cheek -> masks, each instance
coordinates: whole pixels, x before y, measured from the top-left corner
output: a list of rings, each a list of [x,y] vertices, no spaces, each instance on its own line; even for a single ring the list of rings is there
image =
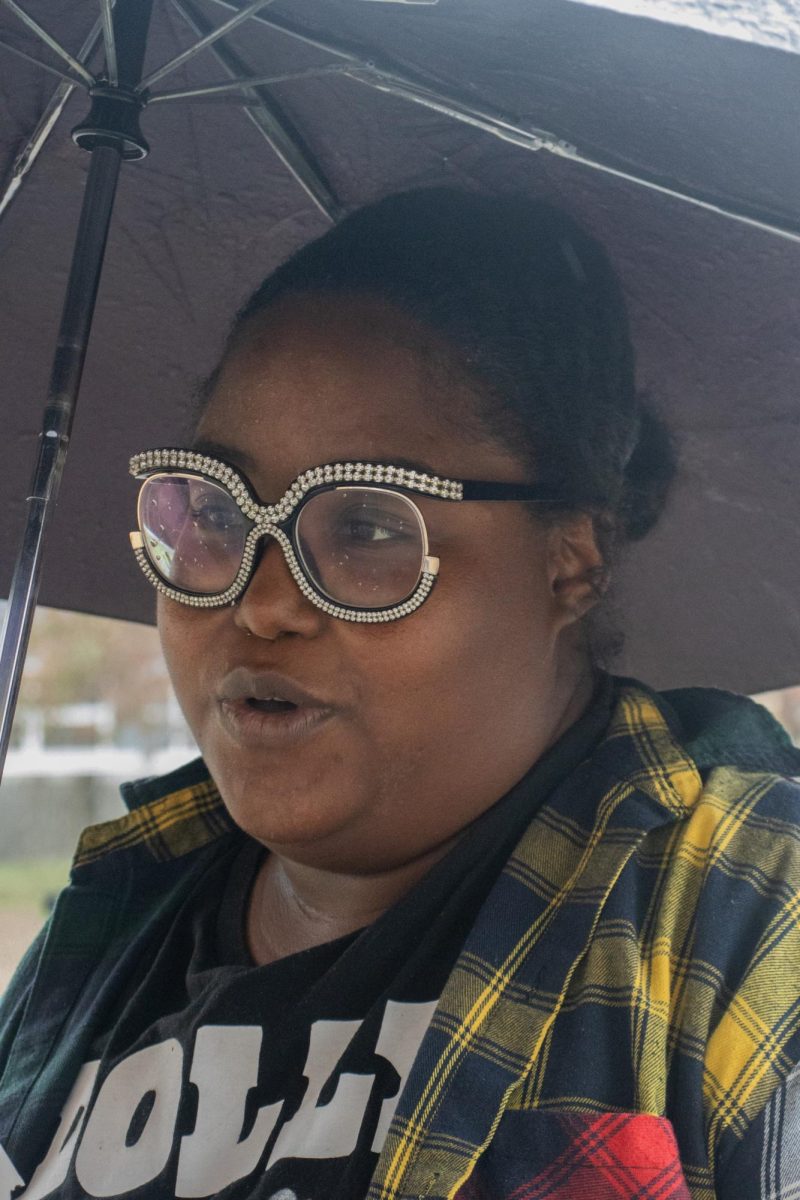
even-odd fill
[[[550,644],[554,631],[553,597],[549,585],[544,533],[532,528],[525,515],[507,513],[493,521],[473,552],[453,556],[452,564],[444,563],[437,597],[439,625],[452,623],[454,636],[461,636],[469,645],[473,661],[487,670],[491,669],[490,646],[504,658],[513,656],[522,647]]]
[[[203,706],[203,698],[210,693],[203,676],[210,660],[208,651],[217,637],[214,614],[180,604],[159,595],[157,606],[157,624],[162,651],[176,696],[193,733],[197,737]]]
[[[558,664],[550,620],[546,575],[531,557],[514,556],[523,547],[511,546],[514,555],[483,555],[478,562],[454,555],[427,602],[411,617],[383,628],[343,630],[349,644],[344,660],[350,662],[361,691],[357,742],[389,813],[396,813],[401,805],[411,827],[434,838],[472,819],[520,778],[537,756],[551,711]]]
[[[461,739],[479,712],[481,725],[503,721],[514,708],[528,706],[549,673],[555,642],[552,599],[541,549],[528,536],[514,536],[512,531],[488,544],[489,551],[443,554],[440,576],[428,601],[413,616],[390,625],[352,632],[352,650],[359,663],[359,676],[373,688],[380,678],[378,699],[381,711],[391,713],[393,723],[402,722],[422,743],[433,736]]]

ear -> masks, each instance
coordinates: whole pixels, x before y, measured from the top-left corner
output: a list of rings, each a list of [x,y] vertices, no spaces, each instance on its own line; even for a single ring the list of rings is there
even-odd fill
[[[594,522],[592,515],[581,513],[554,524],[548,531],[548,565],[550,586],[556,608],[565,626],[581,619],[603,596],[609,584],[608,570],[598,545]]]

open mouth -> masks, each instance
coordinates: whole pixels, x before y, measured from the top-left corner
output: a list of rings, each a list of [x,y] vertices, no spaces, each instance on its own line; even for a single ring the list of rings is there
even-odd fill
[[[276,698],[263,699],[251,696],[222,702],[220,709],[223,721],[228,730],[235,738],[262,748],[269,746],[275,747],[297,743],[311,734],[317,728],[327,723],[334,712],[329,708]]]
[[[304,688],[293,679],[273,671],[254,671],[240,665],[222,679],[218,694],[219,711],[228,733],[245,744],[252,744],[262,749],[269,746],[276,747],[298,743],[335,716],[337,709]]]
[[[260,699],[253,697],[249,697],[246,702],[248,708],[263,713],[284,713],[296,711],[299,706],[292,702],[275,698],[265,699]]]

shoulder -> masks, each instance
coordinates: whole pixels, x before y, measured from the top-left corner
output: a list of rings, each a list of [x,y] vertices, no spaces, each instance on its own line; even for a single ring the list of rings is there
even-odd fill
[[[655,830],[643,853],[649,866],[658,868],[661,923],[674,921],[687,937],[688,920],[696,946],[701,926],[714,928],[715,958],[721,962],[727,945],[742,966],[742,946],[770,929],[800,890],[800,751],[766,709],[746,697],[715,689],[691,688],[659,693],[634,680],[615,680],[618,695],[617,726],[627,723],[642,765],[638,777],[652,796],[671,809],[674,821]]]
[[[614,682],[616,703],[608,733],[625,734],[635,746],[643,766],[649,766],[654,775],[674,784],[687,819],[691,819],[693,810],[705,803],[742,811],[760,805],[781,814],[791,824],[797,821],[800,798],[800,747],[795,746],[786,731],[763,706],[748,697],[714,688],[691,687],[659,692],[634,679],[615,677]],[[691,773],[692,778],[683,788],[677,782],[678,776]]]
[[[215,785],[203,760],[198,758],[163,776],[151,777],[123,784],[121,790],[122,799],[129,811],[121,817],[87,827],[80,836],[73,864],[74,871],[123,853],[135,864],[178,859],[217,840],[234,828]]]
[[[800,779],[800,748],[794,745],[787,732],[764,706],[749,697],[721,689],[706,687],[687,687],[658,692],[634,680],[617,678],[617,687],[645,693],[656,702],[676,739],[702,772],[719,766],[737,767],[746,772],[759,771]]]
[[[684,810],[670,826],[661,828],[642,859],[642,870],[657,876],[645,922],[643,943],[653,963],[663,960],[671,1038],[684,1074],[696,1072],[703,1099],[708,1144],[722,1160],[728,1156],[800,1060],[800,751],[765,709],[749,699],[713,689],[687,689],[659,694],[626,680],[622,694],[645,697],[667,727],[672,758],[668,769],[654,761],[653,771],[674,770],[682,755],[694,773],[692,786],[683,788]]]
[[[788,734],[764,707],[747,697],[718,689],[697,687],[651,694],[668,726],[673,740],[696,770],[699,784],[690,799],[676,835],[678,853],[691,861],[702,861],[707,872],[716,868],[748,883],[754,895],[785,894],[788,887],[800,885],[800,748],[794,746]]]

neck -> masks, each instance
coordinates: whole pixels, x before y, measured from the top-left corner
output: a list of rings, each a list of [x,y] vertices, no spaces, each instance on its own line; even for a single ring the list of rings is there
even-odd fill
[[[461,835],[460,831],[408,861],[370,873],[316,866],[285,857],[279,852],[271,851],[260,869],[251,894],[247,918],[247,933],[249,948],[255,962],[261,965],[346,935],[373,923],[409,891],[456,842]],[[585,669],[578,673],[560,701],[546,741],[539,746],[531,766],[579,719],[591,701],[596,680],[591,670]],[[494,796],[487,801],[486,809],[500,797]]]
[[[407,893],[456,842],[458,834],[410,861],[374,874],[360,874],[323,869],[290,860],[271,852],[261,867],[252,891],[247,921],[248,944],[255,962],[260,965],[335,939],[370,925]]]

